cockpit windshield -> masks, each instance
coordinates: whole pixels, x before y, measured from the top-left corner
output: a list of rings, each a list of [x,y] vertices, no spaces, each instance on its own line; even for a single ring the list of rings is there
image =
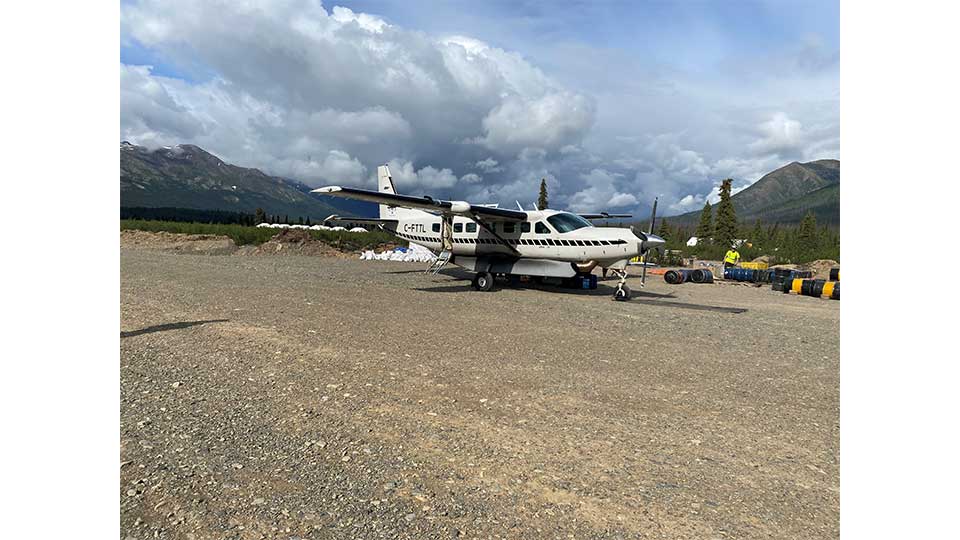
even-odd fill
[[[548,217],[547,220],[559,233],[564,233],[569,232],[586,227],[591,227],[592,225],[589,221],[577,215],[568,213],[560,213]]]

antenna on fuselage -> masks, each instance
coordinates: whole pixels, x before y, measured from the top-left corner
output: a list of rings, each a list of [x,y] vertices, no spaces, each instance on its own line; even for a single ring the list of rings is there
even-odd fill
[[[517,206],[520,211],[523,211],[523,209],[519,201],[515,201]]]

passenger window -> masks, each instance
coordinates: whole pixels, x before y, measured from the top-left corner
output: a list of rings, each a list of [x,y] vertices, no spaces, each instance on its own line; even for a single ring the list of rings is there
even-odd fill
[[[454,232],[457,233],[462,233],[463,231],[463,223],[455,223],[453,227]]]
[[[521,232],[524,233],[529,233],[531,229],[530,227],[530,223],[528,222],[522,222],[521,225]]]
[[[440,223],[434,223],[433,222],[432,227],[433,232],[439,233],[440,231]]]
[[[515,229],[515,224],[511,222],[507,223],[503,223],[503,232],[506,233],[513,233]]]
[[[477,230],[477,225],[475,222],[471,222],[466,224],[466,232],[471,233],[475,233]]]
[[[537,222],[535,226],[535,232],[538,234],[548,234],[550,231],[542,221],[541,222]]]

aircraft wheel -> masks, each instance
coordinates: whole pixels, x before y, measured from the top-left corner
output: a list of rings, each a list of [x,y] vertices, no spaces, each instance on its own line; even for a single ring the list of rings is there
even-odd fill
[[[616,290],[614,296],[614,300],[619,301],[625,301],[629,300],[631,296],[631,292],[628,286],[624,284]]]
[[[493,288],[494,282],[494,276],[489,272],[482,272],[475,275],[473,279],[473,284],[476,289],[483,292],[489,291]]]

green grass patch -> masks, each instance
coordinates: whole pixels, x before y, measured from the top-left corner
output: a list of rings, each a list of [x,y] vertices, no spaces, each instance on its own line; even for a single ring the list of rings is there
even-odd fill
[[[236,245],[259,245],[269,240],[284,229],[262,228],[233,224],[213,224],[144,220],[120,220],[120,230],[140,230],[154,232],[163,232],[183,234],[201,234],[226,236],[232,239]],[[386,243],[406,245],[406,242],[385,231],[371,231],[364,233],[357,233],[345,231],[323,231],[309,230],[310,235],[318,240],[347,251],[355,250],[372,249]]]

